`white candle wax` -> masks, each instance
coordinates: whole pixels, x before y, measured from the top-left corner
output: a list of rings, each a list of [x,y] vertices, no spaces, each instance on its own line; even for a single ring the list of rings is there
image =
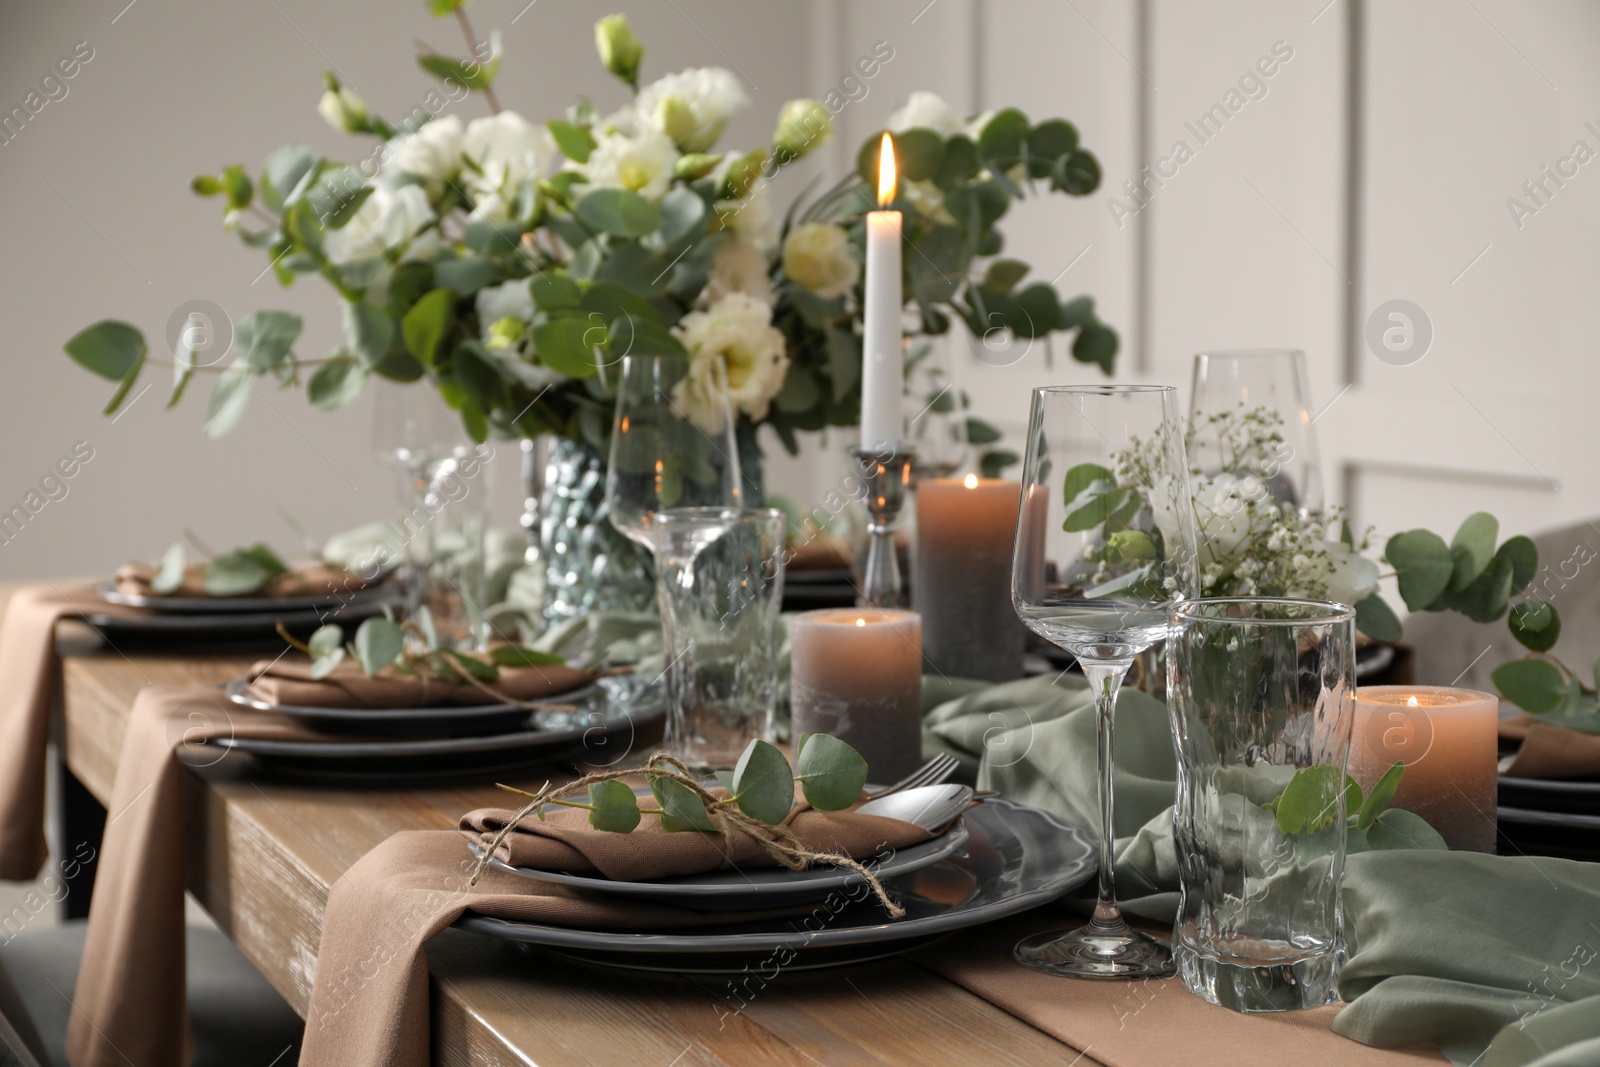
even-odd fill
[[[902,214],[897,211],[879,210],[866,215],[866,276],[864,296],[863,361],[861,424],[861,444],[864,449],[888,451],[898,450],[902,431],[903,353],[902,330]],[[886,204],[893,201],[895,178],[893,154],[886,133],[880,157],[879,203]]]

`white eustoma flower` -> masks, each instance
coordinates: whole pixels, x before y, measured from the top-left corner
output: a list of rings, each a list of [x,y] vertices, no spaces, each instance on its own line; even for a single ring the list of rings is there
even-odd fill
[[[423,189],[414,184],[395,188],[376,183],[369,195],[343,227],[327,231],[323,241],[323,253],[332,264],[341,265],[363,259],[382,257],[391,258],[396,250],[400,250],[400,260],[421,259],[432,255],[438,246],[437,230],[422,231],[434,221],[435,216]]]
[[[659,203],[670,187],[678,153],[671,139],[655,130],[641,130],[636,137],[613,132],[601,138],[590,156],[585,168],[591,187],[617,187],[636,192],[648,200]]]
[[[780,230],[780,222],[773,207],[770,189],[765,182],[759,182],[748,191],[743,199],[719,200],[715,206],[719,215],[739,239],[760,249],[769,255],[776,249]]]
[[[735,237],[724,242],[715,252],[704,293],[707,303],[715,303],[730,293],[742,293],[753,297],[770,306],[773,302],[773,292],[770,278],[768,256],[759,248]]]
[[[473,199],[472,217],[501,221],[510,217],[522,183],[541,177],[554,152],[554,146],[547,129],[532,125],[515,112],[503,111],[495,116],[476,119],[467,125],[461,144],[461,152],[469,164],[463,172],[463,180]]]
[[[439,187],[460,169],[463,139],[462,123],[456,115],[431,120],[413,133],[400,135],[389,142],[385,170],[405,173]]]
[[[1342,542],[1330,541],[1323,545],[1329,557],[1329,572],[1326,578],[1326,595],[1328,599],[1353,606],[1378,591],[1379,581],[1378,565]]]
[[[1264,482],[1254,474],[1221,473],[1214,476],[1197,475],[1193,478],[1192,489],[1199,540],[1198,548],[1202,564],[1225,560],[1232,556],[1251,535],[1258,508],[1271,503],[1271,497]]]
[[[887,123],[888,130],[893,134],[914,128],[930,129],[946,138],[965,131],[963,119],[948,103],[935,93],[927,91],[916,91],[911,94],[905,105],[890,114]]]
[[[721,135],[731,115],[750,104],[749,98],[733,72],[720,68],[691,68],[662,78],[641,89],[636,100],[637,112],[657,130],[667,135],[685,152],[702,152],[711,147]]]
[[[761,301],[744,293],[729,293],[706,310],[688,313],[673,331],[691,355],[690,374],[676,387],[674,398],[688,410],[690,417],[708,432],[718,432],[725,426],[712,386],[715,361],[725,364],[729,399],[735,409],[758,421],[766,416],[772,399],[781,389],[789,366],[784,335],[770,324],[771,308]]]
[[[791,231],[784,243],[782,259],[785,276],[818,296],[832,299],[852,290],[860,276],[860,267],[851,254],[849,239],[843,228],[829,223],[804,223]]]
[[[494,323],[505,318],[512,318],[524,322],[530,322],[535,314],[529,279],[523,278],[480,289],[475,296],[475,308],[481,327],[485,330]]]

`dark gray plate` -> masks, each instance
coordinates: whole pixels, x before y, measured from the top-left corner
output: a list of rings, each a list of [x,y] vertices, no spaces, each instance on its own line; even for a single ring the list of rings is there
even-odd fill
[[[1517,778],[1502,775],[1499,779],[1498,796],[1499,803],[1515,809],[1524,809],[1600,816],[1600,782],[1586,781]]]
[[[235,679],[224,684],[224,692],[232,703],[255,710],[279,713],[299,719],[315,729],[348,734],[403,735],[425,734],[432,737],[456,737],[496,733],[505,734],[526,730],[534,710],[504,703],[482,705],[392,709],[326,708],[272,704],[250,696],[248,679]],[[591,685],[578,690],[553,696],[542,703],[576,705],[580,710],[604,704],[608,694],[598,685]]]
[[[686,930],[651,932],[588,931],[467,914],[455,926],[508,941],[551,948],[564,955],[609,965],[690,973],[728,973],[783,953],[799,968],[855,963],[899,953],[956,931],[995,920],[1043,904],[1088,881],[1097,867],[1090,837],[1038,810],[993,797],[968,811],[964,818],[970,837],[964,850],[891,883],[891,891],[907,910],[906,917],[890,921],[869,893],[860,903],[837,893],[805,915]]]
[[[247,596],[221,597],[180,597],[153,595],[126,594],[119,591],[111,579],[97,587],[96,594],[108,603],[146,609],[163,614],[223,615],[298,612],[319,610],[327,612],[345,605],[392,603],[398,601],[402,592],[398,585],[381,582],[343,595],[317,594],[277,597]]]
[[[617,881],[598,876],[518,868],[493,858],[491,865],[509,872],[595,894],[645,900],[703,911],[733,911],[778,908],[820,900],[835,891],[852,890],[867,883],[862,875],[846,868],[821,865],[798,871],[763,866],[744,871],[735,868],[651,882]],[[906,875],[946,858],[965,845],[970,835],[960,820],[943,835],[925,843],[898,851],[878,863],[865,863],[881,880]]]

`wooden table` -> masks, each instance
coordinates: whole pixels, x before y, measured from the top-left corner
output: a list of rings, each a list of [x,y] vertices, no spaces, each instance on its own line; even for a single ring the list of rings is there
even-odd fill
[[[630,1067],[784,1064],[1096,1064],[1086,1056],[931,972],[905,961],[889,961],[843,972],[783,973],[736,1015],[725,977],[682,978],[587,967],[542,954],[524,955],[499,942],[449,930],[431,945],[433,1062],[452,1065],[626,1064]],[[398,830],[452,828],[461,812],[506,801],[493,787],[344,791],[247,780],[218,780],[188,775],[190,891],[251,962],[302,1016],[307,1008],[325,903],[331,884],[362,855]],[[255,656],[144,654],[106,649],[62,627],[63,706],[56,733],[67,769],[103,804],[110,796],[131,702],[146,685],[207,685],[240,675]]]

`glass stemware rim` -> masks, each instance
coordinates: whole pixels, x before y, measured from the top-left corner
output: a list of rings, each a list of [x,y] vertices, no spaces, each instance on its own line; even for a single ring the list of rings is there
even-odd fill
[[[781,509],[773,507],[745,507],[712,505],[661,509],[651,514],[656,524],[671,524],[675,520],[686,522],[696,522],[714,518],[729,522],[738,522],[752,520],[771,520],[781,518],[785,515]]]
[[[1354,621],[1357,612],[1352,606],[1326,599],[1285,597],[1237,596],[1235,597],[1191,598],[1175,602],[1171,608],[1176,619],[1187,622],[1266,626],[1303,626]],[[1301,617],[1234,617],[1210,614],[1206,609],[1231,605],[1243,605],[1306,609],[1308,613]]]
[[[1036,395],[1077,393],[1082,394],[1114,395],[1124,393],[1176,393],[1178,387],[1170,385],[1135,383],[1098,383],[1094,384],[1077,384],[1042,386],[1036,386],[1033,391]]]
[[[1235,358],[1261,358],[1287,355],[1304,357],[1304,350],[1296,348],[1249,348],[1247,349],[1211,349],[1199,351],[1195,354],[1196,358],[1220,357]]]

